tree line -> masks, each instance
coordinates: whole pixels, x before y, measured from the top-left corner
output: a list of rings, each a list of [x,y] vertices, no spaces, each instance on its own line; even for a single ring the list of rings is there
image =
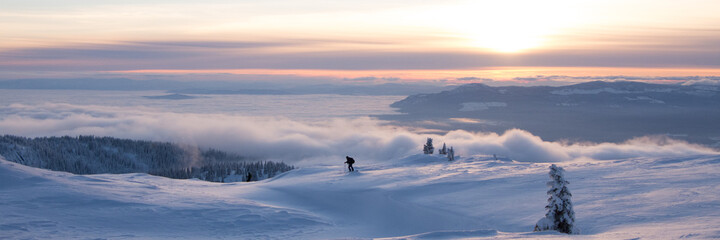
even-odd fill
[[[201,149],[195,146],[180,145],[175,143],[124,139],[109,137],[82,136],[72,137],[68,136],[31,138],[9,135],[0,136],[0,154],[7,160],[29,166],[78,174],[125,173],[148,173],[154,175],[180,179],[194,178],[216,182],[227,182],[255,180],[263,180],[295,168],[282,162],[264,161],[213,149]],[[252,179],[246,179],[247,173],[251,173]]]

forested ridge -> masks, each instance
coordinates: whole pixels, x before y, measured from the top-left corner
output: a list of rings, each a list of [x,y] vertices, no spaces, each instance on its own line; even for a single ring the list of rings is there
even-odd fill
[[[154,175],[181,179],[196,178],[209,181],[220,182],[247,181],[248,172],[252,176],[252,180],[260,180],[274,176],[280,173],[294,169],[294,167],[281,162],[263,161],[259,159],[251,159],[237,154],[211,149],[203,149],[193,146],[174,144],[175,143],[124,139],[109,137],[81,136],[47,137],[31,138],[8,135],[0,136],[0,154],[7,160],[30,166],[58,171],[64,171],[76,174],[127,173],[148,173]]]

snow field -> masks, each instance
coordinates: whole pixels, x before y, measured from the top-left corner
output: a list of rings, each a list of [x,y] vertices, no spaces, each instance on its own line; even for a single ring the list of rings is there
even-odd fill
[[[371,163],[358,159],[357,173],[346,173],[341,158],[336,165],[321,165],[297,169],[263,181],[247,183],[213,183],[196,180],[176,180],[142,174],[106,174],[81,176],[32,168],[0,159],[0,238],[19,239],[169,239],[326,239],[349,238],[430,239],[523,239],[709,239],[720,238],[720,155],[710,155],[658,158],[639,158],[597,161],[583,160],[555,163],[565,169],[576,214],[576,223],[582,234],[568,235],[552,232],[531,233],[536,222],[545,215],[545,210],[549,163],[528,163],[509,161],[497,161],[488,156],[465,157],[450,163],[445,157],[414,155],[403,158]]]

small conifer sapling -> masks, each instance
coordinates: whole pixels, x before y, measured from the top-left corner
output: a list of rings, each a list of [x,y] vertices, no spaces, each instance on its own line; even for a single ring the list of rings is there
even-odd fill
[[[564,179],[564,169],[553,164],[550,167],[549,175],[552,180],[546,183],[551,188],[547,192],[548,198],[548,202],[546,206],[547,212],[544,218],[540,219],[536,224],[534,231],[556,230],[556,231],[569,234],[576,233],[579,231],[575,228],[575,216],[571,199],[572,195],[566,186],[570,183]]]
[[[427,141],[425,145],[424,146],[423,150],[424,154],[433,154],[434,150],[434,148],[432,144],[432,138],[427,138]]]

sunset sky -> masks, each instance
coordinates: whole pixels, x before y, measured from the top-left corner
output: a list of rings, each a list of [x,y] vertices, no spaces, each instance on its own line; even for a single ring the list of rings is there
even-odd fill
[[[712,76],[720,73],[720,0],[668,1],[664,0],[556,1],[419,1],[393,0],[373,1],[268,0],[262,1],[111,0],[105,1],[57,0],[0,0],[0,79],[112,76],[182,76],[193,73],[205,76],[221,75],[229,78],[247,76],[303,76],[307,77],[400,79],[411,81],[446,79],[450,80],[480,78],[509,79],[513,77],[548,75]]]

